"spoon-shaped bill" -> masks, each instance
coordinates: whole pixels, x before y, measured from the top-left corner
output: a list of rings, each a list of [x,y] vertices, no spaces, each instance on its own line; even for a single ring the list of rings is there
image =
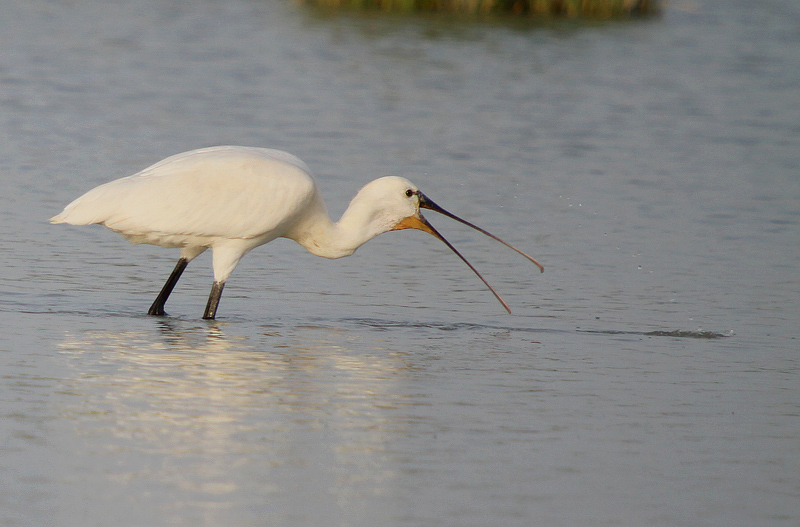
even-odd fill
[[[408,217],[401,221],[393,230],[398,230],[410,228],[421,230],[431,234],[439,239],[444,243],[475,273],[494,295],[510,315],[511,311],[508,305],[497,292],[465,257],[436,230],[425,218],[420,215],[419,217],[413,216]]]
[[[509,306],[497,292],[467,259],[451,244],[420,214],[418,216],[411,216],[404,219],[396,226],[394,230],[412,228],[424,231],[438,238],[458,256],[480,279],[488,288],[509,314],[511,311]],[[421,192],[417,192],[419,200],[420,207],[435,211],[445,215],[470,227],[500,242],[524,256],[531,261],[543,272],[543,267],[540,263],[530,256],[504,241],[481,228],[462,219],[443,209],[425,196]]]
[[[535,264],[539,268],[540,272],[544,272],[543,266],[534,258],[496,236],[481,228],[455,215],[444,209],[425,196],[425,195],[418,191],[419,203],[420,208],[428,209],[437,212],[468,226],[478,231],[503,244],[520,254]],[[444,241],[440,234],[433,234],[435,235]]]

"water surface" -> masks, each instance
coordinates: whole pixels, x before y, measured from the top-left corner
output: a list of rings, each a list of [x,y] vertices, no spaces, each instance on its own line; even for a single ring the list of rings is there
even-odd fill
[[[296,525],[793,526],[800,522],[800,405],[798,401],[800,210],[800,12],[791,2],[669,4],[661,18],[642,22],[531,27],[516,24],[451,22],[441,17],[325,16],[284,2],[84,2],[71,5],[34,0],[6,5],[0,25],[0,261],[2,328],[0,335],[0,522],[4,525]],[[322,261],[289,241],[277,241],[246,256],[228,283],[216,322],[200,320],[212,278],[208,254],[193,261],[167,306],[166,319],[143,315],[177,259],[173,250],[129,244],[104,228],[52,226],[46,220],[82,192],[178,152],[219,143],[283,148],[303,158],[317,173],[332,214],[339,215],[360,185],[381,174],[404,174],[437,202],[526,250],[546,265],[544,274],[509,250],[440,216],[428,218],[485,274],[514,310],[510,317],[456,257],[429,235],[405,231],[380,236],[343,261]]]

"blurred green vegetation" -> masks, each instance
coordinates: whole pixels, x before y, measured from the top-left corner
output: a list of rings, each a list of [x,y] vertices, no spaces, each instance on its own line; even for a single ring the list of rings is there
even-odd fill
[[[339,9],[365,11],[406,12],[418,12],[472,14],[508,14],[534,17],[607,19],[654,15],[660,12],[660,0],[655,0],[296,0],[300,3],[326,9]]]

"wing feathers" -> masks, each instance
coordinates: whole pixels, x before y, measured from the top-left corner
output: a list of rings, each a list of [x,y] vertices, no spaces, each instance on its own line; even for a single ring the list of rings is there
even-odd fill
[[[264,149],[237,147],[218,147],[189,152],[168,158],[135,175],[119,179],[94,188],[67,206],[63,212],[50,220],[54,223],[87,224],[100,223],[131,238],[146,237],[150,241],[159,235],[201,237],[254,238],[276,230],[286,230],[315,199],[317,187],[308,169],[299,159],[284,152]]]

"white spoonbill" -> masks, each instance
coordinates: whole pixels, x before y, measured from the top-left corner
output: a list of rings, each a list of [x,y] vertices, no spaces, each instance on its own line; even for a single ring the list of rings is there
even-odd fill
[[[357,193],[338,222],[331,221],[310,169],[297,157],[279,150],[234,146],[221,146],[190,151],[169,157],[136,174],[98,186],[72,202],[50,222],[77,225],[101,224],[122,235],[134,244],[144,243],[180,249],[180,259],[147,313],[164,316],[164,305],[188,263],[207,249],[212,249],[214,280],[203,318],[214,320],[224,285],[241,258],[251,250],[280,237],[292,239],[316,255],[333,259],[351,255],[364,243],[385,232],[410,228],[422,230],[440,239],[467,264],[492,292],[510,314],[508,305],[480,274],[421,214],[420,208],[436,211],[480,231],[523,255],[544,271],[535,259],[486,231],[446,211],[422,194],[413,183],[401,177],[387,176],[368,183]]]

